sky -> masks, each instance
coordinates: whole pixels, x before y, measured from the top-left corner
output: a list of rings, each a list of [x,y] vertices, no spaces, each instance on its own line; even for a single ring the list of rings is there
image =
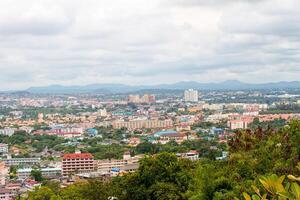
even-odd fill
[[[55,84],[68,85],[84,85],[98,83],[121,83],[133,85],[150,85],[183,81],[214,82],[221,82],[227,80],[237,80],[250,83],[259,83],[279,81],[291,81],[300,80],[300,0],[137,0],[4,0],[0,0],[0,90],[24,89],[33,86],[43,86]]]

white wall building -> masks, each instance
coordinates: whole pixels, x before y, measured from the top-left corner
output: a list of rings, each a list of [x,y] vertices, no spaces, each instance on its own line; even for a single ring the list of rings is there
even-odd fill
[[[198,102],[199,97],[198,96],[198,92],[197,90],[189,89],[190,90],[185,90],[184,93],[184,101],[189,102]]]
[[[8,144],[0,143],[0,153],[8,153]]]
[[[60,168],[44,168],[40,169],[40,170],[43,177],[52,178],[59,177],[61,175],[62,169]],[[30,177],[31,173],[31,171],[34,169],[30,168],[26,168],[22,169],[18,169],[17,172],[18,179],[21,180],[26,179],[26,178]]]
[[[0,129],[0,135],[12,136],[14,134],[15,130],[16,129],[10,128],[3,128],[5,129]]]

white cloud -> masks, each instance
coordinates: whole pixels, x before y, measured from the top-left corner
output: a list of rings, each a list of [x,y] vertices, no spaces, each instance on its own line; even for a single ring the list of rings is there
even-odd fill
[[[186,80],[191,80],[204,82],[234,79],[251,82],[261,82],[278,80],[298,80],[300,73],[300,47],[299,36],[300,4],[298,0],[267,0],[259,1],[241,0],[237,1],[229,0],[221,1],[211,0],[207,1],[197,0],[132,0],[128,1],[120,0],[42,0],[28,0],[24,1],[10,0],[1,0],[0,5],[0,90],[25,88],[31,86],[54,84],[84,84],[110,82],[137,84],[165,83]]]

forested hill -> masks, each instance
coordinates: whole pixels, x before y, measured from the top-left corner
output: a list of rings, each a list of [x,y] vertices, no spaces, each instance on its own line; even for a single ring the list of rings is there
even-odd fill
[[[187,199],[194,200],[200,200],[263,199],[300,199],[299,175],[300,169],[300,121],[292,121],[278,130],[271,127],[265,129],[257,128],[254,130],[247,130],[238,132],[234,138],[228,143],[229,156],[228,160],[220,161],[204,159],[197,162],[177,158],[176,155],[168,153],[162,153],[152,156],[148,156],[141,161],[139,169],[134,173],[114,178],[110,181],[106,182],[93,181],[81,182],[72,185],[60,190],[55,182],[45,182],[43,186],[29,193],[28,199],[33,200],[53,200],[57,199],[66,200],[76,199],[77,200],[105,200],[114,198],[121,200],[183,200]]]

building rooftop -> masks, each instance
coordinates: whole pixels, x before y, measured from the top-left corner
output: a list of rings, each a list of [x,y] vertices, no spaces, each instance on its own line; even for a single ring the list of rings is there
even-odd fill
[[[6,193],[10,193],[10,190],[9,189],[1,188],[0,189],[0,193],[2,194]]]
[[[161,131],[154,133],[154,137],[159,137],[165,135],[177,134],[177,131],[171,130],[164,130],[162,131]]]
[[[89,153],[75,153],[71,154],[65,154],[63,157],[63,159],[80,159],[93,158],[93,155]]]
[[[18,169],[17,172],[20,173],[29,173],[34,169],[30,168],[25,168],[23,169]],[[39,170],[42,172],[47,171],[58,171],[62,169],[60,168],[43,168]]]

